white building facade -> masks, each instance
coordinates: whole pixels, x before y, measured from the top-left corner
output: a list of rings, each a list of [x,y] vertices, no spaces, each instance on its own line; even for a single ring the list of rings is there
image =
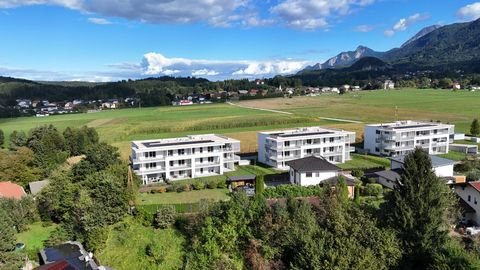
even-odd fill
[[[282,131],[259,132],[258,137],[258,160],[263,163],[278,169],[287,170],[289,167],[286,162],[310,156],[320,156],[324,158],[328,161],[335,164],[344,162],[351,159],[350,153],[356,150],[350,145],[355,142],[355,132],[350,132],[341,130],[318,127],[308,127]]]
[[[196,135],[176,138],[156,140],[136,141],[132,141],[132,148],[131,161],[134,172],[141,177],[143,185],[168,180],[177,180],[217,175],[221,175],[226,172],[235,170],[235,165],[240,159],[235,153],[240,152],[240,141],[223,136],[211,134],[206,135]]]
[[[449,152],[450,135],[454,133],[454,125],[450,125],[431,122],[418,122],[410,121],[399,121],[390,123],[367,125],[364,130],[364,149],[373,154],[392,157],[406,155],[418,147],[425,149],[430,155],[444,154]]]
[[[474,211],[464,211],[463,215],[465,219],[469,220],[474,221],[476,225],[480,225],[480,181],[476,181],[474,182],[468,182],[460,184],[454,186],[456,194],[464,201],[462,202],[466,204]]]

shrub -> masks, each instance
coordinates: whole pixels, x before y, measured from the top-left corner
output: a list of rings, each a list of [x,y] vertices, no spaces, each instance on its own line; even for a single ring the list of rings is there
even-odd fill
[[[265,187],[264,189],[265,184],[264,179],[264,175],[259,175],[256,177],[255,186],[255,193],[258,194],[263,194]]]
[[[221,180],[221,182],[220,180],[217,184],[217,188],[222,189],[226,188],[227,186],[226,181]]]
[[[362,178],[364,175],[364,171],[359,169],[356,169],[352,170],[352,176],[359,178]]]
[[[194,190],[201,190],[205,189],[205,183],[204,183],[200,181],[197,181],[192,184]]]
[[[181,192],[190,191],[191,189],[191,185],[189,184],[181,184],[183,185],[179,185],[176,189],[177,192]]]
[[[480,179],[480,170],[473,170],[469,172],[466,176],[466,180],[469,181],[476,181]]]
[[[159,209],[155,215],[154,221],[154,225],[156,228],[163,229],[167,228],[175,222],[175,215],[176,213],[175,208],[171,207],[167,207]]]
[[[208,189],[213,189],[217,188],[217,183],[214,181],[208,181],[206,185]]]
[[[174,185],[170,185],[166,188],[166,192],[175,192],[177,189],[178,188]]]
[[[364,195],[369,196],[374,196],[378,197],[382,195],[383,193],[383,187],[381,186],[383,185],[370,183],[366,185],[363,191],[364,191]]]

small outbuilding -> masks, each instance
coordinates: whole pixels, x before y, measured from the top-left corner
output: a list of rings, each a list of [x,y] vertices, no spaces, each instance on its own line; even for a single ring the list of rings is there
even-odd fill
[[[255,188],[256,176],[252,174],[247,175],[231,176],[227,178],[227,182],[228,186],[231,191],[245,191],[248,196],[253,196],[255,193]]]

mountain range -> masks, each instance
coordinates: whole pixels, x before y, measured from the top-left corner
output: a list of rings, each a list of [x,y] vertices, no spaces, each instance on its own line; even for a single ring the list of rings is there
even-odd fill
[[[319,63],[307,67],[298,73],[317,71],[328,69],[341,69],[350,66],[360,59],[366,57],[374,57],[394,66],[417,68],[425,68],[436,67],[448,64],[453,68],[465,67],[466,64],[480,60],[480,19],[475,21],[464,23],[457,23],[445,26],[433,25],[424,28],[398,48],[395,48],[385,52],[378,52],[364,46],[358,46],[356,50],[352,51],[343,52],[331,58],[323,63]]]

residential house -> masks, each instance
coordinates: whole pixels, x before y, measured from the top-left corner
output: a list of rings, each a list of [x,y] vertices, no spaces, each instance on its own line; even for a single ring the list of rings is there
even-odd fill
[[[264,85],[265,83],[266,82],[262,79],[256,79],[255,82],[256,85]]]
[[[240,141],[223,136],[211,134],[205,135],[195,135],[183,137],[157,140],[133,141],[131,159],[134,172],[141,177],[143,184],[149,184],[155,182],[217,175],[221,175],[226,172],[235,170],[235,165],[240,159],[235,153],[240,152]]]
[[[10,198],[20,200],[23,196],[27,195],[26,194],[24,190],[20,185],[10,182],[0,182],[0,198]]]
[[[27,99],[17,99],[16,102],[17,102],[17,106],[20,108],[28,109],[29,108],[33,105],[32,104],[31,100]]]
[[[378,155],[387,156],[400,156],[405,155],[413,151],[416,147],[420,147],[424,149],[430,154],[444,154],[449,152],[449,138],[454,132],[454,125],[430,122],[418,122],[409,120],[407,121],[399,121],[391,123],[373,124],[365,126],[364,131],[364,148],[367,152]]]
[[[467,154],[471,154],[474,155],[478,154],[478,145],[474,144],[450,144],[449,147],[451,151],[460,152]]]
[[[340,88],[340,90],[344,90],[346,93],[346,91],[350,91],[351,87],[350,85],[346,84],[344,86],[343,84]]]
[[[340,90],[338,88],[334,87],[333,86],[330,90],[330,92],[336,93],[340,93]]]
[[[456,82],[452,84],[452,89],[456,90],[460,90],[461,89],[461,85],[458,83]]]
[[[249,95],[252,96],[257,96],[257,95],[259,92],[259,90],[257,89],[252,89],[249,91]]]
[[[352,89],[352,91],[357,91],[361,90],[360,86],[353,86]]]
[[[462,214],[465,220],[472,221],[476,225],[480,225],[480,181],[473,182],[468,182],[456,184],[455,183],[454,188],[456,193],[460,198],[460,205],[463,205],[464,210]]]
[[[397,185],[400,180],[404,167],[404,162],[405,156],[397,156],[399,157],[390,158],[390,170],[386,170],[373,173],[376,179],[377,177],[377,182],[385,187],[392,189]],[[448,184],[453,184],[461,182],[465,182],[465,176],[459,176],[455,175],[454,170],[454,165],[458,162],[432,155],[430,157],[432,165],[432,169],[436,176],[442,179]]]
[[[321,156],[333,163],[343,163],[351,158],[350,153],[356,150],[351,145],[355,140],[355,132],[351,132],[342,130],[318,127],[307,127],[281,131],[267,131],[258,133],[258,160],[263,163],[276,168],[285,170],[289,168],[286,162],[297,159],[309,156]]]
[[[395,83],[391,80],[385,80],[384,83],[383,89],[394,89],[395,87]]]
[[[350,197],[354,197],[354,187],[355,185],[353,177],[349,176],[343,175],[340,168],[332,164],[323,158],[321,157],[310,156],[299,159],[286,162],[290,169],[289,172],[289,178],[291,183],[297,185],[304,186],[321,185],[325,185],[329,184],[333,186],[336,186],[340,177],[344,178],[346,182]]]
[[[249,91],[247,90],[238,90],[238,94],[241,95],[247,95]]]

